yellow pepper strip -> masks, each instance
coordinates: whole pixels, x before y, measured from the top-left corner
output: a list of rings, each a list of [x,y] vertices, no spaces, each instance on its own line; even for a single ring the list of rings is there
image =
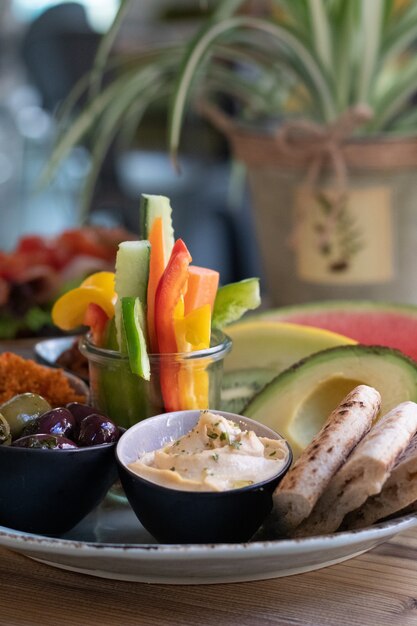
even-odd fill
[[[82,282],[80,286],[85,287],[97,287],[104,290],[107,294],[108,292],[110,298],[116,297],[115,290],[115,276],[114,272],[101,271],[90,275]]]
[[[179,352],[187,352],[207,349],[210,345],[211,323],[211,309],[209,303],[192,311],[185,316],[176,316],[174,323],[177,346]]]
[[[67,292],[56,301],[52,309],[52,319],[54,324],[63,330],[71,330],[83,324],[85,314],[89,304],[94,303],[101,307],[109,318],[114,317],[114,306],[117,298],[114,288],[114,274],[110,272],[100,272],[90,276],[78,287]]]
[[[176,317],[174,324],[177,347],[179,352],[190,352],[207,349],[210,345],[211,323],[211,309],[209,303],[192,311],[188,315],[181,317]],[[179,393],[179,397],[182,409],[203,409],[208,408],[209,394],[209,377],[204,364],[198,361],[189,360],[189,362],[182,365],[178,375]]]
[[[209,376],[204,365],[194,362],[181,367],[178,373],[179,397],[181,405],[181,410],[188,409],[196,409],[201,410],[209,408]]]

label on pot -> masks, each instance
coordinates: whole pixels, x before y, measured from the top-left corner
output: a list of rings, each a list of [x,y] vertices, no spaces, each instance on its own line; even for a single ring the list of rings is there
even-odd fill
[[[295,241],[298,277],[302,280],[314,283],[347,285],[389,282],[394,276],[392,211],[391,206],[391,192],[390,187],[377,187],[349,189],[344,195],[332,188],[325,188],[317,190],[301,187],[296,190],[295,205]]]

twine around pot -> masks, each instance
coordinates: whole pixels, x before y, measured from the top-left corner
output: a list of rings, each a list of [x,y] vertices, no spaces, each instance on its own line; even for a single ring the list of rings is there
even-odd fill
[[[267,132],[257,131],[242,126],[214,105],[206,101],[198,103],[199,112],[226,136],[231,145],[235,158],[252,167],[260,167],[266,165],[305,171],[317,157],[317,152],[324,156],[321,167],[328,170],[335,165],[334,158],[335,144],[347,169],[399,170],[417,167],[417,137],[395,137],[383,136],[351,137],[354,130],[371,118],[371,111],[366,104],[351,108],[327,129],[312,122],[305,120],[284,123],[278,131],[272,134]],[[293,150],[295,142],[298,146]],[[303,130],[308,132],[299,133]]]

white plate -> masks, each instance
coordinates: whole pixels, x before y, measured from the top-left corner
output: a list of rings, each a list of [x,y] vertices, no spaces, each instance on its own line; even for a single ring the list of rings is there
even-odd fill
[[[237,582],[281,577],[321,568],[347,559],[369,550],[400,532],[417,525],[417,515],[410,515],[379,524],[368,529],[305,539],[246,543],[241,544],[193,545],[158,545],[139,523],[128,505],[122,500],[108,496],[101,506],[62,538],[52,538],[15,531],[4,527],[0,527],[0,545],[53,566],[86,574],[113,579],[153,583],[174,584],[201,584]]]

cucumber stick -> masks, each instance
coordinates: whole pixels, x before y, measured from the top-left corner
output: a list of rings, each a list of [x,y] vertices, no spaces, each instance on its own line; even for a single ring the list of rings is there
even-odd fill
[[[143,307],[138,297],[123,297],[121,301],[123,330],[125,338],[131,371],[146,380],[150,380],[150,364],[147,349],[144,330],[145,326],[145,319]]]
[[[162,217],[164,240],[165,264],[169,260],[174,243],[174,232],[172,222],[172,210],[169,198],[164,196],[154,195],[142,194],[141,199],[140,211],[141,221],[141,234],[143,239],[148,239],[154,220],[159,217]]]
[[[143,308],[146,309],[147,291],[149,272],[150,246],[148,241],[143,240],[141,241],[130,241],[122,242],[119,246],[116,258],[115,283],[115,288],[118,298],[115,309],[115,319],[118,343],[121,351],[125,352],[123,339],[121,302],[122,298],[129,297],[138,298]],[[143,328],[144,333],[146,337],[146,328]]]

